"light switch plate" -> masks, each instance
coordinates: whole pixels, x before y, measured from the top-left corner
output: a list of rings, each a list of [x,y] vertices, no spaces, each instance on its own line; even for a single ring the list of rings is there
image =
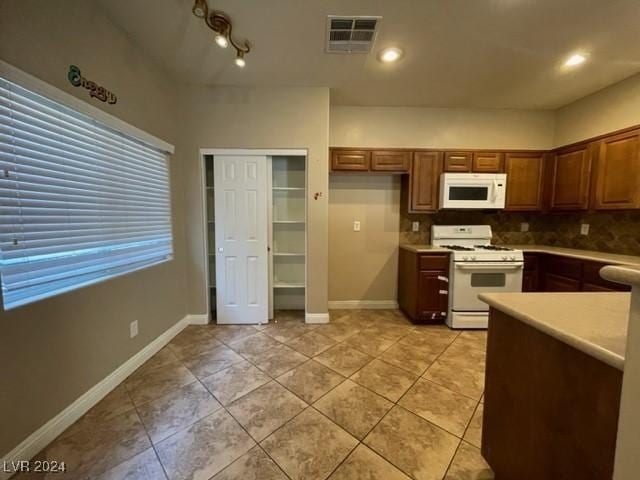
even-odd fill
[[[589,234],[589,229],[590,225],[588,224],[584,224],[583,222],[580,227],[580,234],[586,236]]]
[[[523,232],[528,232],[530,227],[529,223],[525,222],[521,222],[520,227],[520,231]]]
[[[354,221],[353,224],[353,231],[359,232],[361,228],[361,226],[360,221]]]
[[[412,231],[414,232],[418,232],[419,230],[419,222],[415,221],[413,222],[412,223]]]

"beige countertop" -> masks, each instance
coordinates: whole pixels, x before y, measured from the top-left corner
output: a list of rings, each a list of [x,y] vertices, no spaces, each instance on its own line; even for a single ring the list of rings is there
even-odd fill
[[[538,253],[546,253],[587,260],[620,265],[640,265],[640,256],[625,255],[610,253],[587,250],[575,249],[560,247],[541,245],[503,245],[512,248],[522,250],[525,252]]]
[[[480,294],[479,298],[490,306],[620,370],[624,370],[625,356],[631,293],[608,293],[578,292],[576,293],[504,293]]]
[[[613,264],[616,265],[636,265],[640,266],[640,256],[625,255],[594,251],[542,245],[502,245],[510,248],[522,250],[523,252],[553,254],[562,256]],[[440,247],[424,244],[401,244],[400,248],[417,253],[449,252],[450,250]]]
[[[616,266],[608,266],[603,268],[600,273],[603,278],[615,282],[632,286],[640,286],[640,265],[618,265]]]
[[[451,250],[444,248],[436,246],[425,244],[424,245],[420,244],[401,244],[400,248],[416,253],[432,253],[437,252],[441,253],[443,252],[447,253],[451,251]]]

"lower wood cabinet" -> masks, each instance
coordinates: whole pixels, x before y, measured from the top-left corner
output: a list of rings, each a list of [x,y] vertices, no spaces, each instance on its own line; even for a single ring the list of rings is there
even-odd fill
[[[591,291],[607,292],[624,291],[630,291],[630,287],[605,280],[599,275],[599,271],[608,264],[603,263],[567,257],[559,255],[525,252],[522,291],[527,292],[568,292]]]
[[[418,253],[401,248],[399,256],[398,289],[398,302],[401,310],[415,323],[441,323],[446,319],[448,307],[449,267],[449,255],[445,253]]]
[[[543,288],[545,292],[576,292],[581,291],[580,285],[580,281],[559,275],[547,272],[544,272],[543,277]]]

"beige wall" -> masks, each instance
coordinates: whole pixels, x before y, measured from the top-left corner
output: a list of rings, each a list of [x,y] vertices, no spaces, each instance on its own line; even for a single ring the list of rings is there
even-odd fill
[[[442,148],[493,148],[516,149],[546,149],[552,146],[554,134],[554,113],[550,111],[527,111],[523,110],[390,107],[366,107],[336,106],[332,105],[330,112],[330,146]]]
[[[396,175],[334,175],[330,177],[329,228],[329,301],[369,300],[376,301],[396,301],[398,252],[400,217],[400,177]],[[353,231],[353,221],[361,221],[361,232]]]
[[[556,127],[554,145],[561,146],[627,127],[640,124],[640,75],[636,75],[579,100],[556,111]]]
[[[307,309],[308,313],[327,313],[327,280],[328,250],[327,246],[328,174],[328,143],[329,93],[327,88],[241,88],[237,87],[189,88],[184,87],[180,98],[188,147],[185,167],[189,260],[189,313],[205,313],[204,243],[203,238],[202,207],[199,148],[308,148],[308,206],[307,219],[308,239],[307,250],[308,272]],[[314,192],[319,192],[323,195],[317,200],[313,199]]]
[[[187,314],[185,243],[184,237],[181,151],[177,150],[171,161],[171,179],[175,259],[169,262],[7,312],[0,311],[0,363],[2,370],[0,393],[0,458],[138,351]],[[0,58],[144,130],[172,143],[176,142],[175,89],[143,54],[130,44],[126,36],[103,16],[93,3],[80,0],[51,1],[19,0],[3,0],[0,4]],[[79,65],[86,77],[99,82],[117,94],[118,104],[110,106],[89,98],[86,91],[72,87],[65,79],[69,63]],[[129,321],[139,320],[140,334],[132,341],[129,337]]]

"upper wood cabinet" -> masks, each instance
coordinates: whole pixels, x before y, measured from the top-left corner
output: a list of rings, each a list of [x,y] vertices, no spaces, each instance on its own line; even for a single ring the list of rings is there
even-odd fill
[[[333,149],[331,152],[331,168],[335,171],[368,171],[370,166],[371,152],[365,150]]]
[[[601,210],[608,209],[629,209],[640,208],[640,131],[633,131],[626,133],[606,138],[596,144],[595,186],[593,200],[593,208]]]
[[[371,151],[371,171],[394,172],[408,172],[410,167],[411,157],[411,151],[398,151],[391,150],[387,151]]]
[[[507,184],[505,209],[513,211],[533,211],[542,209],[543,176],[545,155],[541,153],[507,153],[505,160],[505,171],[507,175]]]
[[[433,212],[437,210],[438,206],[438,192],[439,178],[441,170],[442,156],[440,152],[428,152],[415,152],[412,164],[412,168],[409,180],[409,205],[408,209],[410,213],[418,213]]]
[[[473,172],[482,173],[499,173],[504,171],[504,156],[502,153],[482,152],[474,152],[473,157],[472,168]]]
[[[586,210],[589,205],[589,194],[592,158],[589,144],[585,144],[556,152],[552,159],[552,165],[550,209],[555,210]]]
[[[473,155],[472,152],[445,152],[444,157],[444,172],[457,172],[462,173],[467,172],[471,172],[472,166],[472,159]]]

